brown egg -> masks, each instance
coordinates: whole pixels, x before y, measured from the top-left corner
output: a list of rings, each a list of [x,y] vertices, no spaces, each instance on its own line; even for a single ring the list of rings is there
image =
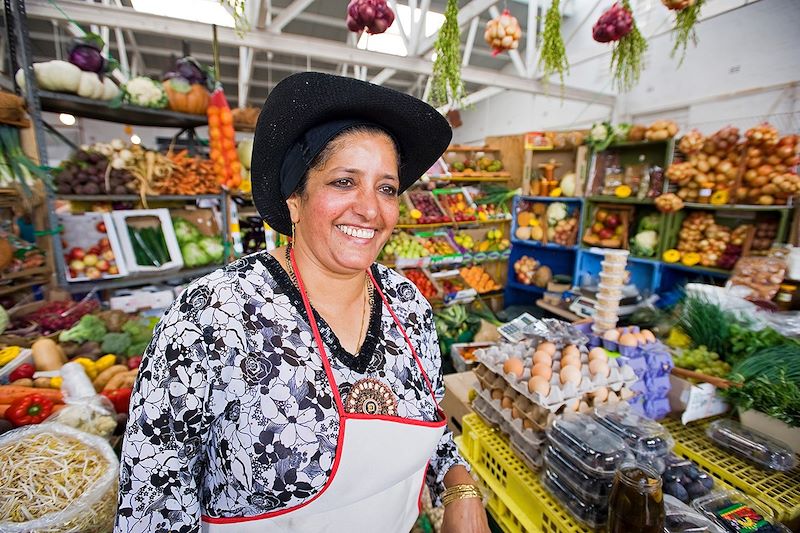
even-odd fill
[[[524,429],[533,430],[535,429],[533,422],[526,418],[523,418],[522,423]]]
[[[594,404],[596,405],[600,404],[606,401],[609,395],[609,391],[607,387],[603,387],[591,393],[592,398],[593,396]]]
[[[608,356],[606,351],[600,347],[596,347],[591,350],[588,355],[588,358],[590,362],[596,359],[606,361],[608,360]]]
[[[533,357],[533,361],[534,365],[542,363],[542,364],[551,365],[552,363],[552,356],[547,352],[540,350],[534,353]]]
[[[518,408],[514,407],[512,407],[511,414],[512,415],[512,419],[517,419],[522,418],[522,415]]]
[[[580,356],[573,353],[563,356],[560,363],[562,369],[566,367],[571,366],[580,368],[581,365]]]
[[[626,401],[630,399],[635,396],[635,392],[626,387],[623,387],[620,391],[620,395],[621,399]]]
[[[643,333],[639,332],[633,334],[636,338],[639,345],[643,345],[647,343],[647,338]]]
[[[515,357],[511,357],[507,359],[503,365],[503,372],[507,374],[513,374],[518,378],[522,377],[524,370],[524,365],[521,359]]]
[[[495,400],[502,400],[503,396],[504,396],[503,391],[502,389],[493,389],[491,392],[491,398]]]
[[[612,392],[609,392],[607,400],[608,403],[612,405],[614,404],[618,404],[620,400],[616,393]]]
[[[612,342],[617,342],[619,339],[620,335],[618,331],[616,330],[608,330],[603,336],[604,340],[606,340]]]
[[[580,357],[580,352],[578,348],[576,346],[572,345],[567,345],[562,351],[562,357],[570,355],[575,355],[579,357]]]
[[[528,390],[532,393],[538,393],[544,396],[548,395],[550,391],[550,387],[549,380],[539,375],[533,375],[528,382]]]
[[[581,374],[580,369],[572,366],[568,366],[561,369],[560,374],[561,384],[574,383],[575,385],[579,385],[581,378]]]
[[[642,334],[645,338],[647,342],[652,343],[656,342],[656,338],[652,331],[646,329],[641,331]]]
[[[591,409],[586,401],[581,401],[579,405],[578,411],[582,413],[588,413],[592,410]]]
[[[510,397],[506,396],[505,395],[502,399],[501,404],[502,408],[507,409],[511,409],[513,405],[513,401]]]
[[[609,376],[610,370],[607,362],[601,359],[596,359],[589,362],[589,371],[593,376],[598,375],[604,378]]]
[[[533,376],[540,376],[546,380],[549,381],[552,374],[552,369],[550,365],[537,364],[532,367],[531,374]]]
[[[638,341],[635,335],[629,333],[625,333],[620,336],[618,341],[620,345],[630,347],[635,347],[638,345]]]
[[[573,399],[575,400],[568,401],[566,405],[565,406],[565,410],[568,411],[578,411],[580,408],[580,399]]]
[[[553,343],[549,342],[543,342],[538,345],[537,351],[543,351],[549,354],[551,357],[555,355],[556,351],[556,347]]]

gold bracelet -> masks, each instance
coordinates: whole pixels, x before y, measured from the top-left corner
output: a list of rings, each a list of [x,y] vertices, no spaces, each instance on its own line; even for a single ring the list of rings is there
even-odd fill
[[[443,505],[446,506],[453,501],[470,498],[482,498],[482,495],[480,491],[475,485],[467,484],[463,484],[459,485],[455,485],[446,489],[442,494],[441,499]]]

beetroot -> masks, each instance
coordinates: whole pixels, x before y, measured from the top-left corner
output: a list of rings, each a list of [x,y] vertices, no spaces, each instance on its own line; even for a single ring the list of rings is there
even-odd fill
[[[593,27],[593,39],[602,43],[617,41],[626,35],[632,30],[633,24],[632,13],[616,2],[615,4],[603,13]]]
[[[384,32],[390,27],[394,20],[395,15],[385,0],[350,0],[347,10],[347,26],[350,31],[357,32],[364,30],[371,34],[379,34]]]

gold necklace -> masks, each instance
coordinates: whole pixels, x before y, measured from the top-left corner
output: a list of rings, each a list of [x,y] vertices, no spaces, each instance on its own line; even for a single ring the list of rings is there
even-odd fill
[[[365,283],[364,308],[361,314],[361,321],[355,354],[358,355],[364,342],[366,339],[365,318],[372,308],[374,303],[374,294],[372,285],[366,276]],[[292,264],[291,255],[291,247],[287,246],[285,250],[285,257],[287,265],[287,270],[290,276],[291,281],[299,291],[302,291],[298,281]],[[311,305],[310,298],[308,303]],[[309,319],[313,319],[311,316]]]

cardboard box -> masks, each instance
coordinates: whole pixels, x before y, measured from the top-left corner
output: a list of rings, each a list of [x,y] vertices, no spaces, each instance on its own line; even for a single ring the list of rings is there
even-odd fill
[[[129,313],[135,313],[142,310],[153,309],[166,309],[174,302],[175,296],[171,288],[162,289],[152,286],[134,290],[124,290],[115,292],[109,301],[110,308],[114,310],[119,310]]]
[[[670,408],[673,413],[681,413],[680,419],[683,424],[724,413],[729,410],[729,406],[719,395],[715,386],[709,383],[700,383],[696,385],[674,374],[670,374],[670,390],[669,394]]]
[[[758,411],[750,409],[745,411],[739,410],[739,415],[742,425],[749,428],[760,432],[766,435],[782,442],[791,447],[795,453],[800,454],[800,428],[792,427],[781,421]]]
[[[441,403],[441,407],[447,416],[448,426],[454,435],[460,435],[462,427],[461,423],[462,417],[472,411],[469,399],[469,392],[477,387],[478,384],[477,379],[472,371],[453,374],[444,375],[445,395]]]

